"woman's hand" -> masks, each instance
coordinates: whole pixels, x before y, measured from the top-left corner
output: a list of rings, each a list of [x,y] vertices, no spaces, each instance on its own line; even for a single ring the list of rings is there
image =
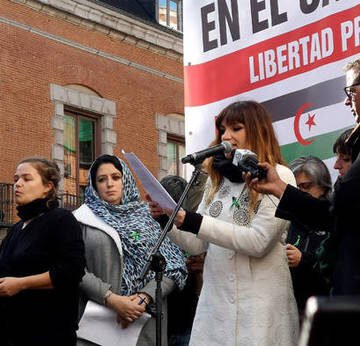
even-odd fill
[[[106,303],[107,301],[107,306],[117,313],[117,321],[120,322],[123,328],[127,328],[128,324],[133,322],[140,317],[141,317],[145,310],[147,304],[139,304],[139,298],[137,294],[130,296],[123,296],[113,293],[107,298]]]
[[[22,277],[6,277],[0,278],[0,296],[12,296],[18,293],[23,290],[32,289],[49,289],[53,288],[49,272],[43,272],[45,273],[38,274]]]
[[[23,278],[11,277],[2,277],[4,278],[0,278],[0,296],[6,296],[10,297],[15,295],[25,288],[24,286],[24,282]]]
[[[300,250],[296,247],[294,245],[288,244],[286,246],[286,253],[289,267],[295,267],[299,266],[302,256],[302,254]]]
[[[151,195],[145,194],[145,198],[149,205],[150,212],[153,218],[155,218],[165,214],[169,216],[172,214],[173,210],[171,209],[165,208],[161,208],[158,202],[153,201],[150,196]],[[174,220],[174,224],[178,227],[182,225],[183,221],[184,221],[186,212],[185,211],[181,209],[177,214]]]
[[[146,307],[150,303],[152,298],[147,294],[142,292],[131,296],[130,298],[135,301],[137,297],[138,301],[139,306],[140,305],[144,305]],[[136,320],[130,321],[123,318],[122,318],[121,314],[117,314],[117,321],[120,325],[121,323],[122,328],[127,328],[129,324],[134,322]]]
[[[186,212],[186,211],[182,209],[180,210],[179,210],[175,217],[174,222],[174,224],[178,227],[180,227],[183,223],[185,218]],[[168,210],[167,213],[169,212],[171,213],[167,215],[170,216],[172,211],[170,210]]]
[[[164,214],[165,214],[165,210],[162,208],[160,206],[158,202],[152,200],[149,194],[146,193],[145,195],[145,199],[148,203],[150,211],[151,214],[153,218],[159,217]]]
[[[267,173],[265,178],[260,180],[257,178],[251,179],[251,173],[243,173],[243,177],[247,185],[259,193],[269,194],[273,194],[275,197],[280,198],[286,188],[287,184],[283,181],[282,181],[277,172],[275,168],[268,163],[259,163],[258,166],[264,169]]]
[[[203,271],[203,270],[205,255],[203,254],[200,255],[190,256],[186,259],[186,264],[187,268],[190,273],[202,273]]]

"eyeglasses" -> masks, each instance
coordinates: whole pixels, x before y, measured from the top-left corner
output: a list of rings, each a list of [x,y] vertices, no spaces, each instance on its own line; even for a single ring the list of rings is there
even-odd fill
[[[355,98],[357,91],[351,90],[353,88],[360,85],[360,82],[359,82],[357,83],[356,83],[350,86],[345,87],[344,90],[345,93],[347,97],[351,100],[353,100]]]
[[[314,182],[308,181],[309,182],[305,182],[297,184],[297,186],[300,190],[304,190],[306,191],[311,189],[315,184]]]

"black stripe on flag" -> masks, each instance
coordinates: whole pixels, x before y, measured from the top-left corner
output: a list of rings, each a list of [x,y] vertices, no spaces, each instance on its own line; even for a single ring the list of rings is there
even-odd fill
[[[343,89],[345,85],[345,76],[340,77],[316,84],[304,89],[294,92],[263,102],[262,103],[265,108],[270,112],[273,121],[277,121],[285,119],[295,115],[298,109],[305,103],[311,103],[312,105],[306,109],[308,111],[314,109],[319,109],[330,105],[339,103],[344,100],[346,95],[344,94]]]

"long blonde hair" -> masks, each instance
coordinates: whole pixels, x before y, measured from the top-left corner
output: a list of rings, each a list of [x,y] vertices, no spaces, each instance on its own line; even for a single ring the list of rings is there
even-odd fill
[[[222,110],[216,120],[216,138],[210,145],[215,145],[221,143],[221,133],[220,129],[222,124],[230,125],[238,123],[244,124],[248,148],[256,154],[260,162],[267,162],[274,166],[278,163],[284,165],[284,160],[281,154],[280,147],[273,128],[271,118],[268,112],[261,104],[254,101],[239,101],[231,104]],[[213,168],[213,157],[206,161],[207,170],[211,180],[211,187],[206,199],[206,203],[209,204],[218,190],[222,177],[218,171]],[[258,193],[252,190],[250,193],[250,209],[253,209],[258,198]]]

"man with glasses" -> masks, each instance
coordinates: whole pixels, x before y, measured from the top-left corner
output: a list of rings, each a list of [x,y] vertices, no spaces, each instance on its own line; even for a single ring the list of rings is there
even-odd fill
[[[347,140],[347,144],[351,147],[352,151],[352,160],[355,161],[360,151],[360,59],[358,59],[353,62],[349,63],[345,66],[344,70],[346,74],[346,85],[347,85],[344,89],[346,96],[345,105],[350,107],[353,114],[355,118],[357,125],[352,132]]]
[[[332,214],[334,218],[335,233],[338,243],[338,257],[334,274],[334,293],[343,294],[360,295],[360,229],[358,223],[358,215],[360,215],[360,157],[359,153],[360,123],[360,58],[345,65],[346,83],[345,92],[346,94],[345,105],[349,106],[355,118],[357,125],[350,135],[347,142],[352,148],[352,156],[353,162],[351,167],[336,185],[335,187],[332,206]]]
[[[358,124],[360,121],[359,117],[360,113],[360,59],[358,59],[350,63],[345,66],[346,80],[346,85],[347,85],[344,89],[346,96],[345,105],[351,107],[351,110],[356,119],[355,119]]]
[[[265,162],[259,165],[267,171],[266,179],[261,180],[253,179],[248,175],[245,180],[249,186],[260,193],[272,194],[280,199],[276,212],[276,216],[290,220],[297,220],[310,227],[327,229],[332,230],[332,244],[336,247],[330,251],[330,256],[336,255],[334,267],[332,295],[360,295],[360,228],[359,224],[360,206],[360,157],[359,153],[360,143],[360,57],[346,66],[344,70],[346,74],[346,85],[344,89],[346,94],[345,105],[350,107],[357,125],[349,137],[348,144],[352,146],[353,162],[352,166],[337,183],[334,190],[332,202],[315,198],[310,195],[283,182],[277,174],[275,169]]]

